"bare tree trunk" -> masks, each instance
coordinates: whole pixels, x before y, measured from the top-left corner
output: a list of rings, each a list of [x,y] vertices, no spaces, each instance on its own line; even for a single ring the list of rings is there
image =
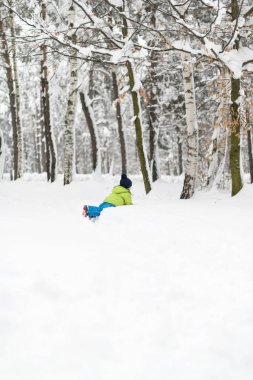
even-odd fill
[[[180,131],[178,127],[176,127],[177,137],[178,154],[178,173],[180,176],[183,172],[183,158],[182,143],[182,139],[180,133]]]
[[[50,116],[50,103],[49,88],[48,79],[47,56],[47,47],[45,43],[41,47],[41,53],[42,57],[41,64],[41,87],[42,107],[42,111],[44,122],[45,139],[46,153],[46,162],[47,180],[53,182],[55,181],[56,177],[56,156],[54,144],[53,142],[52,131]],[[46,3],[42,0],[41,3],[41,11],[42,19],[45,20],[47,14]]]
[[[151,186],[151,182],[149,169],[148,162],[144,146],[142,126],[141,112],[139,95],[138,90],[134,89],[136,83],[135,78],[133,67],[131,62],[127,60],[127,66],[132,99],[134,115],[134,120],[136,135],[136,141],[138,154],[145,188],[146,194],[150,192],[152,188]]]
[[[73,51],[70,60],[70,70],[71,74],[70,81],[70,87],[65,120],[64,143],[64,185],[70,184],[73,178],[74,162],[74,124],[76,104],[77,94],[77,64],[76,51]],[[69,35],[73,44],[77,43],[76,42],[76,34],[74,28],[75,14],[75,10],[74,5],[71,0],[71,4],[69,10]]]
[[[253,183],[253,162],[252,145],[252,138],[250,122],[250,115],[249,108],[247,108],[246,111],[246,118],[247,136],[248,151],[249,163],[250,179],[250,183]]]
[[[240,96],[240,87],[241,83],[240,79],[235,78],[231,76],[231,103],[230,107],[231,119],[231,140],[230,161],[230,165],[232,184],[232,196],[236,195],[241,189],[243,185],[242,182],[240,170],[240,134],[241,126],[239,110],[239,105],[238,100]],[[240,14],[240,10],[238,0],[231,0],[232,20],[233,21],[239,18]],[[239,42],[238,37],[235,43],[234,48],[238,50],[239,48]]]
[[[240,133],[241,125],[239,111],[239,105],[237,101],[240,95],[240,79],[236,79],[232,77],[231,80],[231,99],[232,103],[230,107],[231,117],[231,139],[230,162],[230,166],[232,182],[232,196],[236,195],[240,191],[242,187],[242,182],[240,170]]]
[[[121,152],[122,172],[123,173],[127,174],[127,160],[126,147],[125,138],[122,120],[121,109],[120,101],[119,96],[117,80],[116,72],[112,70],[112,78],[114,94],[114,99],[116,110],[116,116],[117,120],[119,137]]]
[[[18,139],[17,118],[16,101],[16,97],[14,85],[14,81],[12,67],[10,59],[9,51],[5,33],[3,21],[1,13],[1,7],[0,9],[0,32],[2,39],[2,53],[5,65],[7,82],[10,104],[10,110],[12,123],[13,141],[13,154],[14,176],[15,181],[19,176],[19,166],[20,168],[19,162]],[[0,7],[2,6],[0,3]]]
[[[87,98],[83,92],[80,92],[80,98],[82,106],[91,139],[92,155],[92,167],[94,172],[96,172],[100,173],[101,171],[101,166],[100,147],[98,135],[98,131],[97,131],[94,119],[90,105],[90,99]]]
[[[188,199],[192,197],[195,190],[197,171],[198,147],[198,127],[196,109],[195,93],[193,73],[193,69],[192,65],[191,56],[189,53],[181,53],[182,60],[183,76],[184,85],[185,101],[186,114],[187,130],[187,159],[185,169],[185,176],[183,188],[180,198],[183,199]]]
[[[17,130],[18,158],[18,171],[17,176],[19,179],[22,175],[23,169],[23,137],[21,124],[20,119],[20,91],[18,75],[17,63],[16,52],[15,31],[13,13],[12,9],[10,8],[9,15],[10,13],[10,20],[11,38],[12,36],[11,45],[12,49],[13,67],[13,72],[15,88],[16,102],[16,118]],[[12,6],[12,0],[10,0],[10,7],[13,7]]]
[[[128,60],[126,64],[128,72],[129,82],[131,92],[132,100],[133,107],[134,121],[136,136],[136,142],[138,155],[142,174],[146,194],[150,192],[152,188],[151,185],[151,177],[147,157],[144,145],[143,136],[142,123],[142,119],[140,101],[140,97],[138,89],[136,86],[137,84],[135,76],[135,72],[133,67],[133,63]],[[123,7],[118,7],[122,12],[123,17],[122,18],[123,23],[122,34],[125,39],[128,34],[128,26],[126,17],[124,17],[123,12]]]
[[[149,138],[150,142],[150,166],[153,183],[160,177],[159,162],[158,142],[159,128],[159,108],[157,90],[158,92],[158,68],[157,70],[160,54],[153,50],[151,52],[150,63],[151,61],[150,72],[151,86],[149,94],[150,101],[147,107],[149,115],[150,123],[150,134]],[[154,29],[156,28],[156,20],[155,11],[154,9],[151,19],[151,23]],[[154,45],[153,41],[151,45]]]
[[[0,131],[0,180],[1,180],[3,175],[4,169],[5,156],[4,147],[4,143],[3,134],[1,130]]]

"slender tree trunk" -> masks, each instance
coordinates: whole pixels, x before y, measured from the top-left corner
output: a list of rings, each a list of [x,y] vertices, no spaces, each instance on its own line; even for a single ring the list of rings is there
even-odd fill
[[[183,76],[184,85],[185,101],[186,114],[187,132],[187,159],[185,169],[185,176],[183,188],[180,198],[183,199],[188,199],[192,197],[195,190],[197,171],[198,147],[198,129],[196,109],[195,93],[193,73],[193,69],[192,65],[191,56],[189,53],[181,53],[182,60]]]
[[[231,77],[231,103],[230,107],[231,119],[231,140],[230,161],[230,165],[232,184],[232,196],[236,195],[243,187],[240,170],[240,134],[241,126],[239,110],[239,104],[238,100],[240,96],[240,90],[241,82],[239,78]],[[231,0],[232,22],[239,18],[240,14],[240,10],[239,5],[237,0]],[[238,50],[239,48],[239,38],[235,42],[234,48]]]
[[[150,69],[150,86],[149,96],[150,100],[147,108],[148,108],[150,123],[150,137],[149,135],[150,143],[150,166],[151,170],[152,180],[154,182],[160,177],[159,162],[158,142],[159,128],[159,113],[158,94],[157,96],[158,88],[158,64],[160,55],[157,51],[152,51],[150,59],[151,64]],[[154,29],[156,27],[156,21],[155,10],[151,18],[151,23]],[[151,42],[153,46],[156,42]]]
[[[182,139],[180,133],[180,131],[178,127],[176,127],[177,137],[178,154],[178,173],[180,176],[183,172],[183,158],[182,143]]]
[[[5,156],[4,147],[4,143],[3,134],[1,130],[0,131],[0,180],[1,180],[3,175],[4,169]]]
[[[41,162],[41,172],[43,173],[47,172],[47,167],[46,160],[47,162],[46,155],[46,141],[45,137],[44,118],[43,110],[42,97],[42,93],[40,90],[40,107],[38,110],[38,121],[39,127],[38,125],[39,130],[38,135],[39,140],[38,143],[40,144]]]
[[[16,117],[17,133],[18,155],[18,171],[17,176],[19,179],[22,175],[23,169],[23,136],[20,118],[20,91],[18,75],[17,63],[16,52],[15,31],[13,13],[12,9],[10,8],[9,15],[10,13],[10,18],[11,42],[12,51],[13,67],[13,72],[15,88],[16,102]],[[13,7],[12,6],[12,0],[10,0],[10,7]]]
[[[75,158],[74,149],[74,124],[75,114],[77,95],[77,64],[76,51],[73,50],[72,55],[70,59],[70,73],[71,71],[70,80],[70,87],[65,120],[64,143],[64,185],[70,184],[73,178],[74,164],[74,156]],[[75,14],[75,10],[74,5],[71,0],[71,4],[69,10],[69,35],[73,44],[77,43],[76,42],[76,34],[74,28]]]
[[[19,166],[20,168],[19,162],[18,139],[17,117],[16,102],[16,97],[14,85],[14,81],[12,67],[10,59],[9,51],[2,17],[1,12],[1,8],[0,9],[0,33],[2,41],[2,53],[5,65],[7,82],[9,96],[10,104],[10,110],[12,123],[13,141],[13,154],[14,176],[15,181],[19,176]],[[1,3],[0,6],[1,7]]]
[[[214,179],[218,170],[219,165],[218,162],[218,138],[219,130],[218,133],[216,129],[215,128],[214,133],[212,139],[212,147],[211,158],[211,162],[208,173],[207,184],[208,187],[211,188]]]
[[[126,63],[127,68],[132,99],[134,119],[135,130],[136,134],[136,142],[138,155],[142,174],[146,194],[150,192],[152,188],[151,185],[151,177],[147,157],[144,145],[143,137],[142,122],[141,108],[140,103],[140,98],[138,88],[136,88],[137,83],[136,82],[135,74],[133,64],[129,59]],[[124,17],[123,12],[124,9],[120,6],[118,10],[122,11],[122,17],[123,25],[122,32],[123,38],[126,38],[128,34],[128,26],[126,17]]]
[[[152,188],[151,185],[150,174],[149,169],[148,162],[145,150],[143,138],[142,124],[141,113],[140,102],[138,90],[135,90],[135,84],[136,84],[134,72],[132,64],[130,61],[127,61],[127,66],[130,86],[132,98],[134,117],[135,130],[136,134],[136,141],[138,154],[145,188],[146,194],[150,192]]]
[[[230,166],[232,182],[232,196],[236,195],[240,191],[242,187],[242,182],[240,170],[240,133],[241,125],[239,111],[239,105],[237,102],[240,95],[240,79],[236,79],[232,77],[231,80],[231,101],[232,103],[230,107],[231,117],[231,138],[230,161]]]
[[[250,122],[250,115],[249,108],[247,108],[246,111],[246,118],[247,136],[248,151],[249,163],[250,181],[250,183],[253,183],[253,162],[252,145],[252,138]]]
[[[42,140],[41,131],[41,126],[40,115],[38,107],[36,105],[35,122],[35,136],[36,152],[37,170],[39,174],[42,172],[42,156],[41,147],[42,143],[41,138]]]
[[[56,177],[56,156],[54,144],[52,135],[52,131],[50,113],[50,105],[49,86],[48,79],[47,56],[47,47],[45,43],[41,47],[41,57],[42,55],[41,64],[41,87],[42,107],[42,111],[44,123],[45,138],[46,156],[46,162],[47,180],[53,182],[55,181]],[[41,3],[41,11],[42,19],[45,20],[47,15],[46,3],[42,0]]]
[[[101,166],[100,147],[98,133],[95,123],[94,119],[93,112],[90,105],[90,99],[82,92],[80,92],[80,98],[82,106],[91,139],[92,155],[92,167],[94,172],[101,173]]]
[[[127,160],[126,147],[125,138],[122,120],[121,110],[121,106],[119,96],[119,95],[116,72],[114,70],[112,73],[112,79],[114,94],[114,99],[116,110],[116,116],[118,127],[119,139],[121,151],[122,172],[123,173],[127,174]]]

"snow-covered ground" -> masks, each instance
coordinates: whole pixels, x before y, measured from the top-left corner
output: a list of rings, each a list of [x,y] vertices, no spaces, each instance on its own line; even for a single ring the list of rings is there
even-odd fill
[[[95,224],[82,217],[82,204],[99,204],[118,181],[118,177],[104,177],[96,179],[88,176],[80,179],[68,186],[63,187],[61,182],[49,184],[35,176],[13,183],[6,181],[0,182],[0,379],[5,380],[205,380],[253,380],[253,231],[252,227],[253,187],[248,184],[237,197],[216,193],[198,193],[193,200],[178,200],[182,183],[165,178],[157,184],[153,192],[146,198],[140,179],[133,178],[134,206],[107,209]]]

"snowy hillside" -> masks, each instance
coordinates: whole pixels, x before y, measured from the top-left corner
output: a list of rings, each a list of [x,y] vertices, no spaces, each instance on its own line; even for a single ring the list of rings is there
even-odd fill
[[[246,185],[237,197],[231,198],[229,194],[199,193],[191,201],[178,200],[182,182],[165,178],[157,184],[149,196],[145,196],[141,179],[133,178],[134,206],[106,209],[97,222],[93,223],[82,217],[82,204],[99,204],[118,181],[118,177],[95,178],[86,176],[64,187],[60,181],[50,185],[37,176],[14,182],[1,181],[0,193],[0,378],[4,380],[232,380],[253,380],[253,302],[252,210],[253,206],[252,186]]]

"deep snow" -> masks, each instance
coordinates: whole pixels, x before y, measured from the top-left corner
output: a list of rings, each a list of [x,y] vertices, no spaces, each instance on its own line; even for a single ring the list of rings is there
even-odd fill
[[[15,183],[6,181],[0,182],[0,378],[4,380],[168,380],[253,380],[253,276],[252,229],[253,188],[248,184],[236,198],[214,192],[199,193],[192,200],[184,201],[178,199],[182,185],[180,180],[166,178],[159,182],[152,193],[146,198],[140,178],[133,178],[134,206],[106,209],[98,222],[92,223],[82,217],[82,204],[99,204],[118,181],[118,177],[81,177],[71,185],[63,187],[61,181],[50,185],[39,177],[28,177]]]

